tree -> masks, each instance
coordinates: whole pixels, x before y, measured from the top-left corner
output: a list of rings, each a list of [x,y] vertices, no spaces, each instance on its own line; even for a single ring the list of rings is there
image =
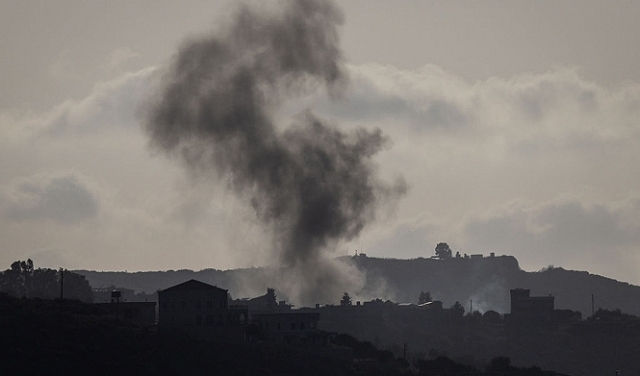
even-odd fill
[[[267,301],[267,307],[269,308],[273,308],[277,306],[277,296],[275,292],[275,289],[271,288],[267,288],[267,295],[266,293]]]
[[[489,365],[485,369],[486,372],[507,373],[511,370],[510,359],[509,357],[499,356],[491,360]]]
[[[32,259],[28,259],[27,261],[16,261],[11,264],[11,267],[1,274],[0,279],[0,288],[1,290],[17,297],[29,297],[33,286],[33,276],[34,272]]]
[[[452,251],[447,243],[441,242],[442,243],[438,243],[435,249],[435,253],[438,258],[443,259],[447,259],[452,257]]]
[[[65,270],[64,273],[64,283],[63,290],[65,299],[75,299],[86,302],[93,302],[93,293],[90,285],[84,276],[82,275]]]
[[[34,271],[32,284],[33,288],[29,297],[45,299],[51,299],[60,295],[60,289],[59,272],[53,269],[43,269],[39,268]],[[65,296],[67,296],[67,288],[65,288]],[[68,282],[65,278],[65,284]]]
[[[0,273],[0,290],[14,296],[20,297],[33,298],[54,299],[60,296],[60,273],[54,269],[42,268],[34,269],[33,261],[29,259],[26,261],[17,261],[11,264],[11,268]],[[90,285],[84,276],[73,272],[64,271],[64,282],[63,286],[65,298],[77,299],[87,302],[91,302],[93,293]]]
[[[421,304],[432,302],[432,296],[431,298],[430,292],[420,292],[418,303]]]
[[[451,305],[451,311],[454,316],[458,317],[462,317],[464,314],[465,310],[463,306],[457,301],[456,301],[452,307]]]
[[[352,304],[352,299],[348,293],[346,292],[345,292],[340,302],[340,305],[343,306],[351,306]]]

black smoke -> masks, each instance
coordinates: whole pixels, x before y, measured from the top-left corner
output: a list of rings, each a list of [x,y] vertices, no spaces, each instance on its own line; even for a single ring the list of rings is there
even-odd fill
[[[275,122],[277,112],[286,101],[324,88],[332,98],[339,98],[348,82],[339,45],[338,28],[344,17],[331,1],[296,0],[283,2],[287,7],[278,15],[242,7],[226,26],[212,35],[184,44],[163,79],[162,87],[148,115],[146,127],[153,146],[169,154],[178,156],[194,172],[214,171],[238,195],[254,208],[260,222],[273,231],[275,242],[273,248],[278,262],[308,279],[303,293],[313,294],[321,279],[335,279],[335,273],[309,273],[311,264],[319,261],[323,251],[357,236],[366,224],[372,220],[379,203],[391,196],[404,193],[403,182],[392,185],[384,184],[377,179],[371,159],[386,143],[380,130],[371,131],[362,129],[347,133],[321,119],[308,110],[298,115],[292,125],[285,129]]]

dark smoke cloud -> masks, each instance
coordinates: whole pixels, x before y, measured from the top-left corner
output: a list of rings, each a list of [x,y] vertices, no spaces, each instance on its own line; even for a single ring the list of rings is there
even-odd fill
[[[387,198],[404,192],[404,182],[386,186],[375,177],[371,159],[386,143],[380,130],[371,131],[360,129],[350,133],[343,132],[307,111],[299,115],[292,125],[284,130],[274,124],[274,115],[284,102],[322,87],[337,99],[348,81],[343,71],[337,27],[342,23],[342,14],[331,1],[285,1],[286,9],[279,15],[266,15],[245,7],[240,9],[227,27],[211,36],[187,43],[180,50],[172,66],[165,76],[162,89],[148,116],[146,127],[154,146],[169,154],[178,155],[192,171],[205,172],[212,170],[230,183],[231,189],[252,205],[262,223],[274,231],[274,249],[280,263],[309,279],[301,294],[315,294],[315,285],[323,279],[336,279],[335,271],[311,273],[314,268],[309,266],[321,260],[322,251],[342,241],[354,238],[373,217],[378,204]]]

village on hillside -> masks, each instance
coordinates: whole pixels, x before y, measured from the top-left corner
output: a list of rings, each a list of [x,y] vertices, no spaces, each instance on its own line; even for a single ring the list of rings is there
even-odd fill
[[[479,369],[484,369],[490,359],[503,355],[519,366],[533,365],[569,374],[585,371],[587,375],[617,364],[626,364],[629,369],[640,368],[633,355],[640,337],[640,319],[619,310],[593,309],[590,316],[568,309],[557,309],[554,295],[535,295],[528,286],[512,288],[509,293],[509,311],[501,313],[490,309],[474,309],[473,301],[446,305],[427,291],[421,291],[416,302],[395,302],[378,298],[358,302],[346,291],[335,304],[316,304],[310,307],[297,307],[279,298],[274,288],[264,286],[265,295],[246,298],[232,298],[228,289],[191,278],[159,290],[153,294],[139,293],[129,288],[109,286],[91,288],[84,276],[69,271],[34,268],[33,261],[15,263],[2,274],[1,290],[11,295],[28,298],[79,299],[88,302],[112,319],[130,323],[160,335],[183,335],[206,342],[268,344],[301,348],[312,348],[328,356],[343,359],[354,359],[354,350],[336,345],[336,335],[348,335],[376,346],[415,366],[421,360],[447,356]],[[495,255],[453,255],[450,249],[436,247],[436,254],[432,259],[443,267],[461,262],[477,265],[499,260]],[[600,368],[587,367],[580,359],[599,359]],[[371,262],[363,253],[353,257],[356,262]],[[622,331],[627,334],[623,337],[617,335]]]

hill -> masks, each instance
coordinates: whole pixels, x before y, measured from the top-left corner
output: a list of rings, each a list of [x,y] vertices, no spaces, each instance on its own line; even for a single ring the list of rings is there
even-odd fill
[[[640,287],[583,271],[575,271],[552,267],[531,273],[520,269],[517,259],[512,256],[504,256],[477,258],[452,258],[443,260],[422,258],[407,260],[374,258],[363,256],[349,258],[349,262],[353,262],[362,270],[366,271],[368,278],[383,278],[395,296],[395,301],[404,302],[416,302],[421,291],[429,291],[435,300],[443,300],[445,307],[459,301],[469,310],[471,303],[474,310],[486,311],[490,309],[503,313],[510,312],[510,289],[519,288],[530,289],[533,296],[541,296],[554,295],[556,309],[569,309],[581,312],[584,317],[591,315],[591,299],[593,293],[595,309],[618,309],[636,315],[640,315]]]
[[[385,285],[385,294],[382,298],[398,302],[417,302],[420,291],[428,291],[434,299],[443,301],[445,308],[459,302],[469,311],[471,304],[474,310],[486,311],[493,310],[503,313],[510,312],[510,299],[509,290],[515,288],[527,288],[535,296],[554,295],[556,308],[580,311],[584,317],[591,315],[593,293],[596,309],[618,309],[631,314],[640,315],[640,287],[583,271],[575,271],[558,268],[550,268],[534,272],[523,271],[515,257],[508,256],[438,259],[386,259],[361,256],[345,257],[340,261],[355,265],[367,277],[363,290],[349,292],[353,297],[373,298],[381,283]],[[149,272],[104,272],[81,270],[75,271],[85,276],[93,287],[120,286],[130,288],[140,292],[152,293],[192,278],[228,289],[233,297],[250,297],[264,294],[268,286],[280,290],[268,277],[274,271],[264,268],[249,268],[245,269],[225,270],[207,269],[199,271],[186,270]],[[317,302],[337,304],[341,296],[336,296],[335,302]]]

